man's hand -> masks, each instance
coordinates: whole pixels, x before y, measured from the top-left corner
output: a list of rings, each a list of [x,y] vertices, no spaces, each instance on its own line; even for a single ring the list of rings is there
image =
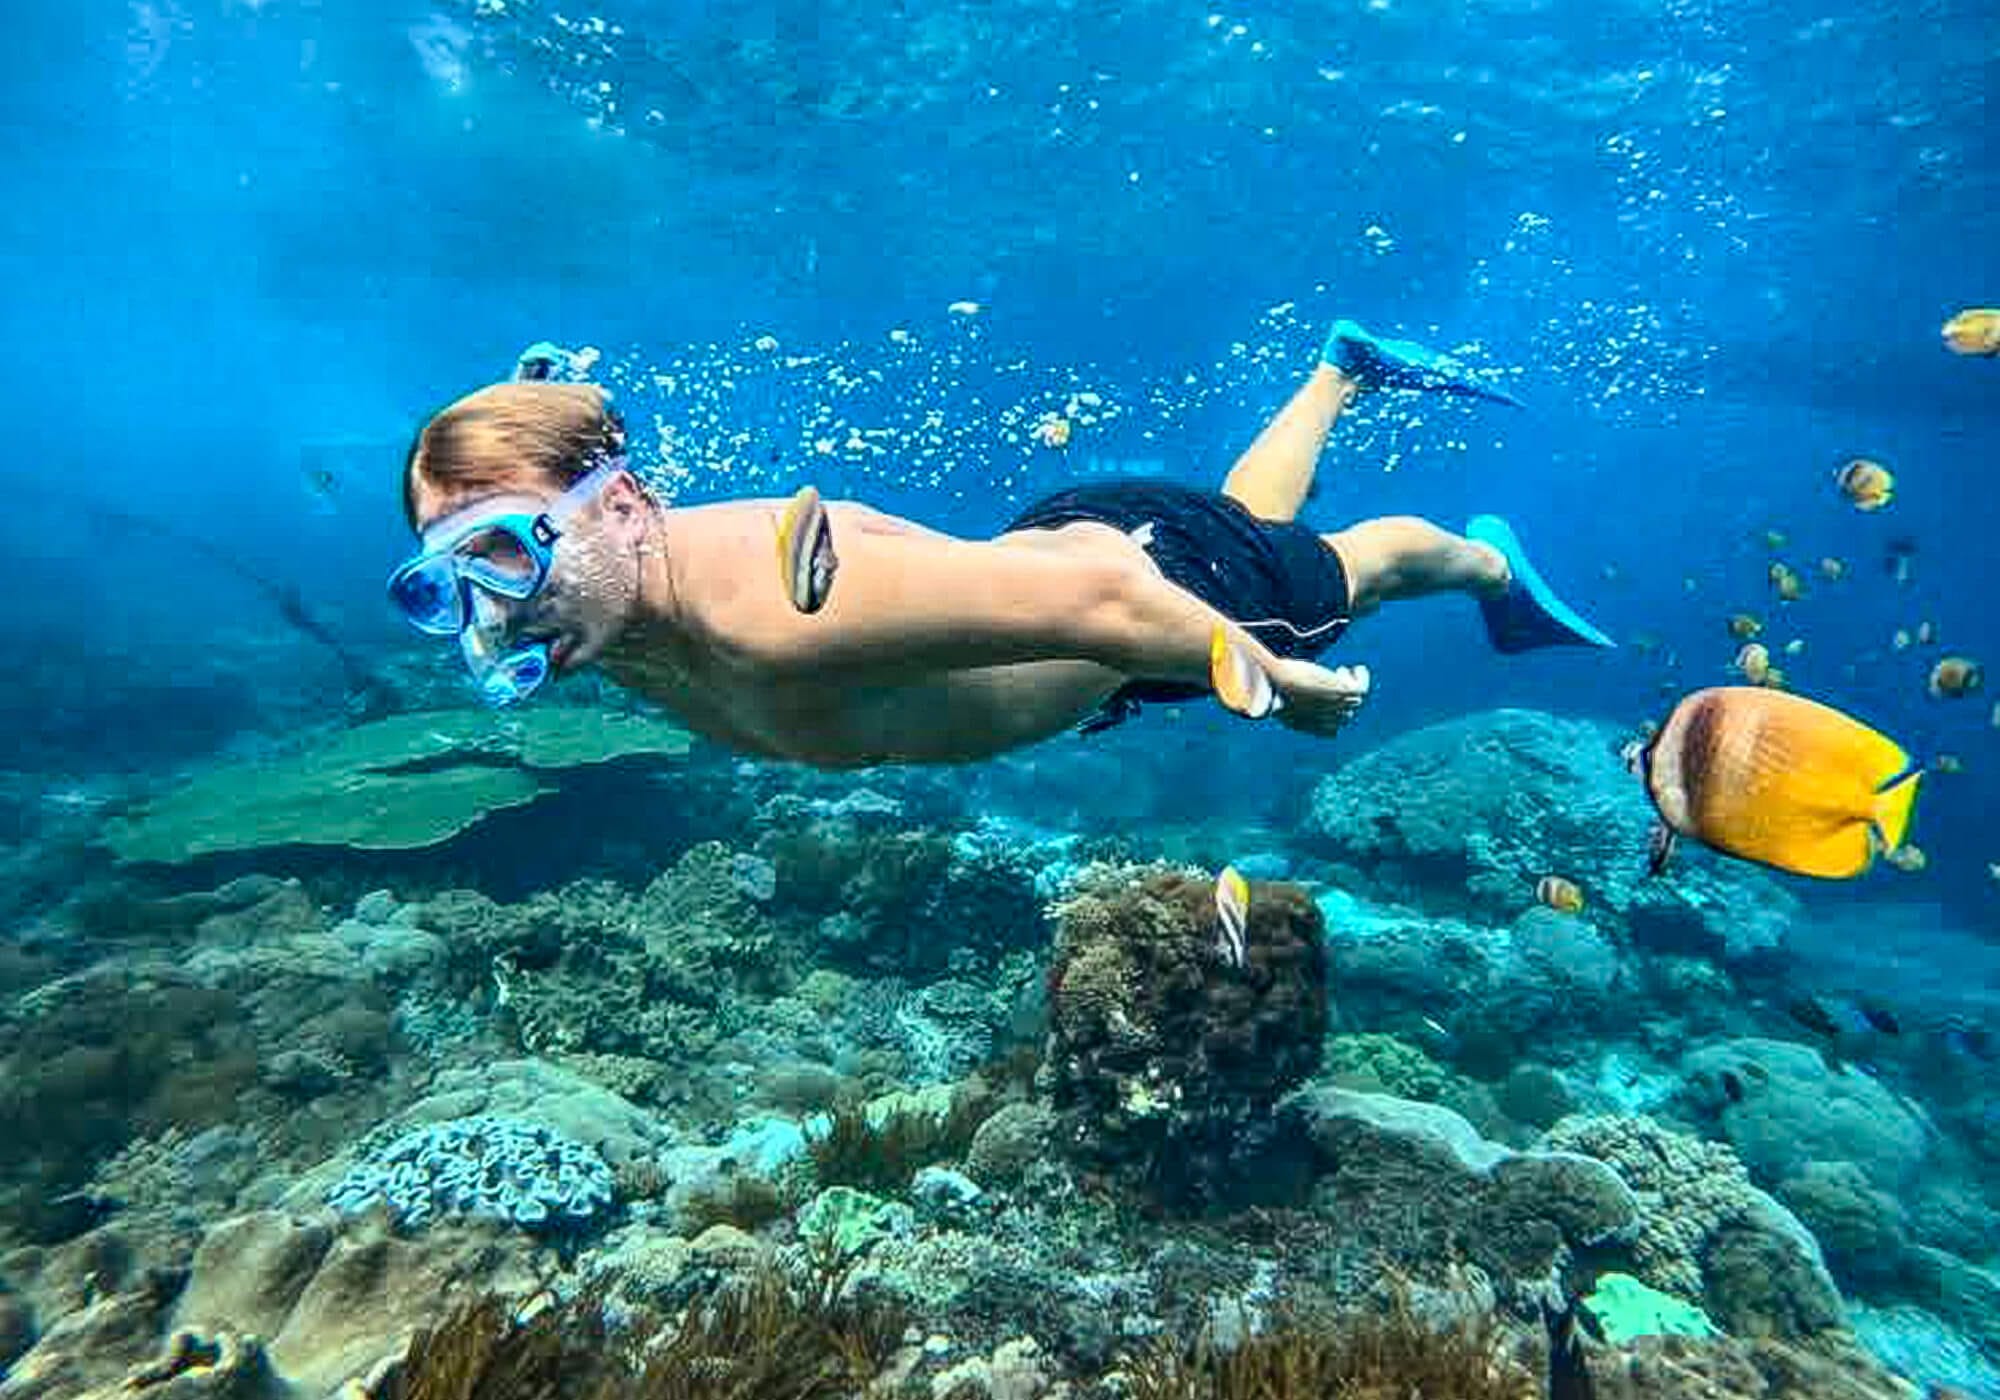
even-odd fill
[[[1366,665],[1329,668],[1299,658],[1277,658],[1270,675],[1282,701],[1275,716],[1289,728],[1326,738],[1336,734],[1359,710],[1369,693],[1372,678]]]

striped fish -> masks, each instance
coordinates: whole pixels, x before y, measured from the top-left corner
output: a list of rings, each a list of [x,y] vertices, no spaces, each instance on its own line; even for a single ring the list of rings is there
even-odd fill
[[[801,613],[812,614],[825,606],[839,562],[834,549],[828,515],[816,487],[802,486],[789,502],[779,522],[777,532],[777,550],[783,586],[793,606]]]
[[[1247,927],[1250,892],[1247,879],[1232,865],[1222,868],[1214,890],[1220,931],[1218,950],[1226,961],[1239,969],[1247,964]]]
[[[1212,630],[1210,652],[1210,673],[1212,687],[1220,702],[1232,712],[1249,719],[1264,719],[1279,708],[1280,697],[1269,674],[1227,625],[1218,622]]]
[[[1578,913],[1585,907],[1585,899],[1581,889],[1572,881],[1562,876],[1548,875],[1537,880],[1536,897],[1543,905],[1563,913]]]

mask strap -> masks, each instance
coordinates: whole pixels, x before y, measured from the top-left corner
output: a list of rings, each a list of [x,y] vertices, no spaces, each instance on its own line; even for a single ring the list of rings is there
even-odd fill
[[[527,347],[517,358],[511,377],[516,382],[588,383],[590,371],[601,356],[596,347],[586,346],[576,351],[571,351],[543,339]]]
[[[606,458],[561,493],[542,513],[558,522],[573,514],[597,494],[613,477],[628,469],[628,458],[623,453]]]

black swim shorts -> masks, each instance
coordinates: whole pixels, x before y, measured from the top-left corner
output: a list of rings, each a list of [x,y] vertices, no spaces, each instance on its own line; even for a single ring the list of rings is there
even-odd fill
[[[1029,506],[1005,528],[1009,531],[1055,527],[1079,521],[1103,522],[1138,538],[1164,576],[1245,628],[1272,651],[1282,656],[1315,657],[1335,642],[1349,625],[1350,593],[1345,570],[1337,554],[1311,529],[1298,523],[1261,520],[1232,498],[1159,479],[1124,479],[1089,484],[1056,493]],[[1208,688],[1172,682],[1134,681],[1121,688],[1084,727],[1085,733],[1104,728],[1136,713],[1140,703],[1184,700],[1209,695]]]

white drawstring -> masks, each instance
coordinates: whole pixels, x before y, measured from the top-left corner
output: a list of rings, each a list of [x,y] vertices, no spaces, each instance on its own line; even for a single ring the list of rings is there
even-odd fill
[[[1352,619],[1346,616],[1337,616],[1320,625],[1304,630],[1284,619],[1277,618],[1248,621],[1237,621],[1236,625],[1246,630],[1262,627],[1282,627],[1299,640],[1310,640],[1321,633],[1348,625]]]

